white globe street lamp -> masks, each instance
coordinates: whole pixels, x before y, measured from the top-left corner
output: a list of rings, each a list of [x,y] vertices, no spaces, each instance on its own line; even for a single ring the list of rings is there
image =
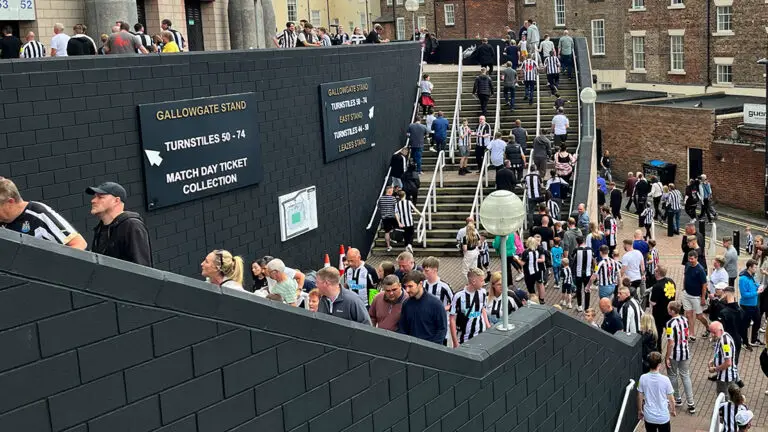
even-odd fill
[[[484,199],[480,206],[479,215],[482,226],[485,230],[494,235],[501,236],[500,248],[502,277],[502,322],[496,327],[500,330],[505,331],[514,329],[514,325],[509,323],[508,308],[508,278],[506,260],[507,262],[507,251],[506,244],[508,236],[521,228],[525,219],[525,211],[524,204],[516,194],[506,190],[499,190],[493,192]]]
[[[597,93],[593,88],[589,87],[585,87],[580,93],[580,99],[582,103],[587,104],[588,108],[589,108],[587,118],[587,126],[588,136],[593,137],[593,127],[591,123],[594,111],[594,104],[597,99]]]
[[[418,0],[406,0],[405,4],[405,8],[407,11],[412,12],[412,28],[413,40],[416,40],[415,12],[419,10],[419,4]]]

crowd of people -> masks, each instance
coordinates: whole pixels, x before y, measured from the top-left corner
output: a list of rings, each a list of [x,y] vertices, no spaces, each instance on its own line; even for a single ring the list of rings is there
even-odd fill
[[[86,34],[87,28],[84,24],[77,24],[73,26],[72,35],[67,34],[63,24],[59,23],[54,24],[53,30],[54,34],[50,43],[50,50],[46,49],[45,45],[36,39],[36,35],[31,31],[26,34],[23,42],[13,34],[11,26],[5,26],[2,31],[4,36],[0,41],[0,58],[4,59],[21,58],[37,58],[49,56],[54,57],[138,53],[142,54],[157,53],[177,53],[186,49],[186,42],[181,33],[172,27],[172,22],[168,19],[163,19],[161,23],[161,32],[151,36],[145,33],[145,28],[141,23],[131,24],[118,20],[113,27],[110,35],[104,34],[100,36],[100,47],[91,37]]]

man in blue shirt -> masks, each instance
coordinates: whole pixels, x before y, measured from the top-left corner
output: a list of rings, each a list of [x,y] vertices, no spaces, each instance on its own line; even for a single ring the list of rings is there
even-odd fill
[[[610,299],[606,297],[607,298],[601,298],[599,302],[599,308],[604,315],[604,319],[602,324],[601,329],[611,334],[614,334],[623,329],[623,323],[618,313],[613,306]]]
[[[432,130],[434,133],[434,139],[437,144],[437,152],[445,150],[445,146],[447,138],[449,123],[447,119],[444,116],[442,111],[438,111],[435,119],[432,123]]]
[[[742,338],[746,343],[750,320],[753,322],[751,339],[749,345],[754,347],[762,344],[759,340],[759,330],[761,319],[761,314],[758,305],[758,295],[763,292],[763,287],[758,285],[754,278],[758,265],[756,260],[751,259],[746,262],[746,268],[740,273],[738,285],[740,293],[740,299],[739,303],[744,312],[743,327],[741,334]]]
[[[701,337],[708,337],[709,333],[708,329],[709,323],[703,312],[705,306],[708,293],[707,273],[698,261],[698,254],[695,250],[688,253],[688,263],[686,264],[684,276],[684,289],[682,302],[690,329],[690,335],[689,340],[695,343],[695,324],[694,317],[705,327],[705,332]]]
[[[424,275],[418,271],[409,271],[403,279],[405,289],[409,296],[402,306],[398,332],[439,344],[444,344],[446,340],[447,320],[445,308],[439,298],[425,292],[423,287]]]

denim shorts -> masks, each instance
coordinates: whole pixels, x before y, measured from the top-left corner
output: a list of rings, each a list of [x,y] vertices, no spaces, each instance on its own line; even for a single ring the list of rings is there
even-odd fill
[[[460,156],[463,157],[467,157],[469,154],[469,147],[467,146],[463,146],[459,145],[458,147]]]
[[[598,289],[599,298],[608,298],[612,296],[614,294],[615,290],[615,285],[600,285]]]

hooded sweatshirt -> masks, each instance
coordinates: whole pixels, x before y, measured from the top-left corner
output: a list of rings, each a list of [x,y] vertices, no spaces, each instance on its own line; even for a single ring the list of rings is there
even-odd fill
[[[92,38],[84,34],[74,34],[69,40],[67,47],[67,52],[68,56],[96,55],[97,51],[96,45]]]
[[[109,225],[105,225],[101,221],[94,229],[94,236],[91,245],[91,251],[104,255],[150,267],[152,266],[152,258],[148,232],[144,222],[138,213],[125,211],[116,217]]]
[[[551,143],[549,139],[544,136],[540,135],[535,138],[533,144],[533,158],[536,159],[544,158],[548,158],[551,153]]]
[[[758,303],[758,285],[753,276],[745,269],[740,274],[738,286],[741,295],[739,304],[742,306],[749,306],[756,307]]]

